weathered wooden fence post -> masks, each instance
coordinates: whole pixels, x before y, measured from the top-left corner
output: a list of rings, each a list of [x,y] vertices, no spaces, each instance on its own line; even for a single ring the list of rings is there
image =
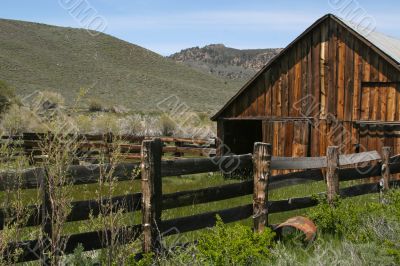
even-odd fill
[[[42,237],[40,241],[40,255],[41,265],[46,266],[51,265],[51,248],[53,236],[52,219],[53,212],[52,207],[50,195],[50,187],[48,171],[45,168],[41,173],[41,188],[42,198],[41,213],[42,219],[41,223]]]
[[[383,147],[382,150],[382,156],[381,154],[382,160],[382,166],[381,175],[383,183],[383,191],[388,191],[390,187],[390,176],[389,161],[391,153],[391,147]]]
[[[338,174],[339,158],[339,148],[336,146],[328,146],[326,155],[327,161],[327,171],[326,175],[327,189],[327,197],[328,203],[332,205],[336,197],[339,193],[339,178]]]
[[[106,150],[108,162],[111,162],[112,159],[113,147],[114,149],[113,144],[114,139],[113,134],[112,132],[109,132],[104,136],[105,140]]]
[[[271,156],[272,148],[271,144],[257,142],[254,144],[253,161],[253,172],[254,184],[253,207],[253,212],[254,232],[263,232],[265,228],[268,224],[268,184],[271,171]]]
[[[157,235],[158,231],[157,228],[160,224],[161,220],[162,200],[161,164],[162,144],[161,139],[157,138],[153,140],[146,140],[142,142],[141,157],[141,177],[142,199],[142,219],[143,239],[142,248],[144,253],[155,251],[159,248],[159,244]]]

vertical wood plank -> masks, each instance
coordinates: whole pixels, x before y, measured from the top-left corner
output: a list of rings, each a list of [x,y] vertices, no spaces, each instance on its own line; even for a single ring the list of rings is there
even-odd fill
[[[144,253],[155,252],[161,247],[158,241],[158,233],[157,229],[161,221],[162,199],[161,167],[162,141],[158,138],[157,138],[153,140],[146,140],[142,142],[141,157],[141,177],[142,199],[142,221],[143,237],[142,248]]]
[[[338,78],[338,85],[337,83],[338,89],[337,110],[337,117],[340,121],[344,119],[344,114],[345,92],[345,82],[344,78],[345,66],[345,44],[343,40],[343,31],[342,27],[339,27],[338,34],[338,43],[337,41],[338,49],[338,68],[337,72]]]
[[[293,103],[298,103],[301,98],[301,88],[302,84],[301,73],[302,75],[301,68],[302,67],[301,60],[301,43],[299,43],[294,47],[295,51],[295,59],[294,76],[294,80],[293,84],[294,88],[294,94],[292,95],[293,99]],[[299,109],[293,108],[293,116],[297,117],[301,115],[300,114],[301,110]]]
[[[396,90],[395,85],[391,84],[386,88],[387,90],[387,107],[386,120],[389,121],[394,121],[395,117],[396,109]]]
[[[354,81],[353,86],[354,84],[353,95],[353,106],[352,121],[359,120],[360,118],[360,108],[361,94],[362,66],[362,60],[360,57],[360,53],[359,48],[360,50],[359,42],[355,40],[354,47]]]
[[[281,65],[281,72],[282,70],[281,77],[281,106],[282,110],[281,111],[281,115],[284,117],[288,116],[289,112],[288,100],[289,96],[288,83],[288,62],[287,55],[286,55],[282,58]]]
[[[285,156],[290,157],[294,156],[293,155],[293,140],[294,130],[293,121],[286,121],[285,124],[285,130],[286,134],[285,139]]]
[[[332,205],[333,204],[335,199],[339,193],[339,179],[338,175],[339,157],[339,148],[336,146],[329,146],[327,150],[327,172],[326,176],[327,182],[327,197],[328,203]]]
[[[272,113],[271,104],[272,106],[272,97],[271,78],[271,69],[268,69],[265,74],[265,115],[268,117],[270,117]]]
[[[330,29],[329,52],[329,78],[328,82],[330,90],[329,96],[328,107],[328,113],[336,117],[337,113],[337,99],[338,95],[337,82],[337,71],[338,67],[337,50],[338,45],[337,41],[338,37],[337,30],[338,25],[334,21],[330,21]],[[326,147],[324,147],[323,152],[325,155]]]
[[[351,121],[352,117],[352,108],[353,102],[354,84],[355,79],[354,62],[354,55],[353,38],[350,34],[346,32],[345,37],[345,67],[344,65],[345,71],[345,92],[344,115],[344,121]]]
[[[327,62],[328,58],[326,58],[328,49],[328,25],[324,24],[321,27],[321,34],[320,55],[320,64],[319,62],[320,70],[320,119],[324,119],[326,117],[327,113],[327,91],[326,82],[325,82],[327,78]]]
[[[265,116],[265,79],[264,75],[262,75],[258,78],[257,83],[258,93],[257,106],[258,104],[257,111],[258,115],[263,116]]]
[[[268,184],[270,176],[271,155],[272,149],[271,145],[269,144],[258,142],[254,144],[253,163],[254,192],[253,199],[253,215],[254,231],[259,233],[263,232],[266,226],[268,226],[268,210],[267,206],[268,202]]]
[[[225,146],[225,139],[226,121],[225,121],[222,119],[218,119],[217,124],[217,130],[216,149],[216,154],[217,156],[221,156],[226,153],[225,152],[224,148]]]

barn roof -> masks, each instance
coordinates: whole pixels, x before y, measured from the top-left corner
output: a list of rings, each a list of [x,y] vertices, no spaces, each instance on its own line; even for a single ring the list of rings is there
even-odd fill
[[[363,27],[358,26],[358,25],[351,22],[338,17],[335,17],[338,19],[356,32],[374,45],[397,62],[398,65],[400,65],[400,40],[395,38],[376,31],[367,30]]]
[[[400,71],[400,40],[370,29],[366,30],[365,28],[351,22],[347,21],[332,14],[327,14],[319,19],[308,28],[276,56],[272,59],[252,78],[210,119],[215,121],[231,103],[259,77],[267,69],[293,46],[304,36],[327,19],[332,19],[349,30],[356,37],[366,44],[378,53],[390,63],[398,70]]]

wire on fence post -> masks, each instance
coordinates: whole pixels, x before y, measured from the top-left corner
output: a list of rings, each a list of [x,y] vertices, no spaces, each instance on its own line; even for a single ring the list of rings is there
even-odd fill
[[[327,161],[327,172],[326,176],[327,188],[327,198],[329,205],[333,205],[335,199],[339,193],[339,178],[338,174],[339,158],[339,150],[337,146],[328,146],[326,155]]]
[[[162,199],[161,167],[162,142],[159,138],[152,140],[146,140],[142,142],[141,157],[141,176],[142,198],[142,219],[143,239],[142,248],[144,253],[153,252],[159,250],[160,246],[157,227],[159,226],[161,221]]]
[[[254,192],[253,199],[253,213],[254,231],[259,233],[263,232],[265,228],[268,224],[268,186],[269,180],[271,173],[271,159],[272,145],[264,143],[257,142],[254,144],[253,163]]]

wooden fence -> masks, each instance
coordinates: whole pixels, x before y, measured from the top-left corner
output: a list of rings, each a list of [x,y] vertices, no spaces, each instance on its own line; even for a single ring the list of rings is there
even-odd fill
[[[95,135],[91,134],[71,135],[68,137],[76,139],[78,143],[78,149],[75,155],[77,157],[76,164],[80,161],[86,161],[94,163],[99,163],[98,154],[109,156],[112,151],[118,149],[122,159],[130,161],[141,160],[140,152],[142,141],[154,138],[150,136],[120,135],[115,135],[111,133],[106,134],[99,134]],[[200,139],[171,137],[160,137],[164,144],[163,149],[163,155],[168,154],[172,157],[184,157],[184,155],[214,157],[216,153],[215,144],[215,139]],[[44,133],[23,133],[22,135],[12,136],[2,136],[2,143],[18,149],[15,155],[27,155],[32,165],[36,162],[40,162],[46,155],[40,147],[43,141],[49,138],[49,135]]]
[[[399,181],[390,180],[391,174],[400,173],[400,164],[397,160],[398,156],[390,157],[390,148],[384,148],[381,155],[374,151],[348,155],[338,155],[338,147],[328,147],[327,157],[307,158],[288,158],[271,156],[271,145],[262,143],[255,143],[254,154],[234,155],[209,158],[193,158],[173,160],[161,160],[162,149],[163,145],[161,139],[143,140],[141,152],[141,193],[113,197],[102,202],[92,200],[72,202],[72,209],[67,218],[67,222],[87,220],[90,215],[97,216],[101,211],[101,204],[111,203],[117,207],[110,211],[117,211],[120,207],[125,212],[141,211],[142,223],[130,225],[117,230],[124,233],[124,238],[117,238],[119,244],[125,244],[142,236],[143,252],[155,251],[161,248],[159,233],[162,232],[164,236],[192,231],[214,226],[218,214],[226,224],[253,217],[255,231],[261,231],[268,225],[268,214],[282,212],[315,206],[318,202],[311,196],[272,201],[267,198],[270,190],[288,186],[326,179],[328,200],[332,200],[335,196],[350,197],[381,191],[379,182],[367,183],[339,189],[339,181],[347,181],[375,177],[382,178],[383,189],[399,185]],[[231,184],[166,194],[162,192],[162,177],[222,171],[226,172],[253,167],[253,179]],[[163,210],[228,199],[253,194],[253,202],[240,206],[183,217],[165,220],[160,219]],[[80,242],[85,251],[105,248],[108,244],[103,241],[105,236],[112,233],[108,231],[93,231],[68,236],[64,253],[69,255]],[[100,172],[109,169],[109,165],[96,166],[92,168],[73,165],[67,169],[73,184],[85,184],[97,182]],[[24,226],[41,226],[44,233],[50,233],[51,224],[44,218],[49,210],[48,205],[46,186],[42,186],[43,200],[41,207],[31,205],[32,213]],[[40,259],[36,254],[45,254],[47,246],[42,245],[40,239],[8,244],[9,252],[20,247],[23,251],[19,261],[28,261]],[[41,184],[45,184],[47,176],[42,168],[26,170],[21,175],[23,182],[19,185],[23,188],[36,188]],[[120,180],[132,180],[131,172],[140,165],[136,163],[125,163],[117,165],[114,174]],[[1,173],[0,191],[12,186],[15,181],[15,173]],[[272,176],[270,171],[283,169],[300,171]],[[0,224],[3,228],[8,210],[1,209],[0,214]],[[362,162],[365,166],[353,166]]]

